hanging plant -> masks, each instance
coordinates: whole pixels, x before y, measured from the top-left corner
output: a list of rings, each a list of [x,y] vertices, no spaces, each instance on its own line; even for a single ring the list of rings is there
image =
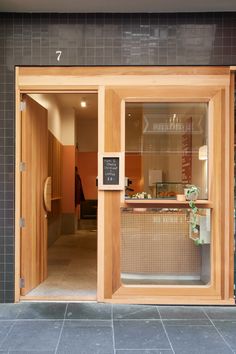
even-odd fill
[[[191,209],[191,213],[190,220],[191,228],[192,232],[196,235],[199,233],[198,222],[197,224],[198,219],[197,215],[198,213],[198,209],[195,203],[195,202],[197,199],[199,193],[199,189],[198,187],[194,185],[190,185],[186,190],[186,201],[187,199],[189,201],[189,205]],[[199,238],[194,238],[194,241],[196,245],[200,245],[201,244]]]

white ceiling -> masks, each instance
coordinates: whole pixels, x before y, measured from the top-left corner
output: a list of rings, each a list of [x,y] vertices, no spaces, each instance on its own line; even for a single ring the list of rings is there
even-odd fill
[[[141,13],[178,12],[201,12],[236,11],[236,0],[128,0],[85,0],[39,0],[41,1],[33,0],[0,0],[0,12],[29,12],[78,13],[104,12],[123,13],[136,13],[143,12]]]
[[[89,119],[98,120],[98,95],[94,93],[64,93],[60,94],[54,93],[46,93],[44,94],[30,94],[30,98],[31,97],[40,104],[48,110],[52,104],[56,104],[62,111],[64,110],[73,108],[75,112],[77,118],[86,120]],[[82,100],[85,100],[87,104],[87,108],[81,108],[80,104]]]
[[[60,107],[63,109],[74,108],[76,115],[79,119],[95,119],[95,121],[98,117],[98,96],[97,94],[87,93],[78,93],[74,94],[70,93],[71,94],[53,94]],[[82,100],[86,101],[87,106],[85,107],[87,108],[81,108],[80,104]]]

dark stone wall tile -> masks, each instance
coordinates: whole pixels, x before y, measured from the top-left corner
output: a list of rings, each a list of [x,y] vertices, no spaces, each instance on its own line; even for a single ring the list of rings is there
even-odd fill
[[[236,13],[187,13],[163,14],[48,14],[0,13],[0,159],[0,273],[0,302],[12,302],[14,298],[14,172],[15,147],[14,136],[15,129],[14,106],[14,66],[19,65],[41,65],[45,66],[82,65],[236,65]],[[57,59],[56,50],[63,51],[59,62]]]

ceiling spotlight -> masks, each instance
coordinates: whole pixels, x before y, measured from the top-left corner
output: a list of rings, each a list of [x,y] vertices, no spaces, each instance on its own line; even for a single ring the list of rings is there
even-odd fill
[[[82,108],[86,108],[87,107],[87,103],[85,99],[82,99],[80,103],[80,104]]]

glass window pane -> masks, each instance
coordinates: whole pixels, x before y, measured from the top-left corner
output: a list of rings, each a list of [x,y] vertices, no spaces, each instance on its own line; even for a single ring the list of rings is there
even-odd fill
[[[207,111],[208,107],[207,103],[126,103],[125,132],[125,147],[126,151],[125,166],[125,174],[128,178],[130,182],[126,187],[126,198],[138,193],[145,192],[153,198],[170,198],[175,199],[177,194],[184,194],[184,188],[188,185],[196,185],[199,189],[199,199],[208,199],[207,179],[208,169],[208,122]]]
[[[193,232],[192,217],[193,217],[191,209],[165,209],[123,208],[121,211],[121,279],[124,284],[133,284],[140,285],[144,284],[155,285],[205,285],[210,282],[211,264],[210,260],[211,228],[211,209],[199,209],[196,216],[196,225],[197,232]]]

